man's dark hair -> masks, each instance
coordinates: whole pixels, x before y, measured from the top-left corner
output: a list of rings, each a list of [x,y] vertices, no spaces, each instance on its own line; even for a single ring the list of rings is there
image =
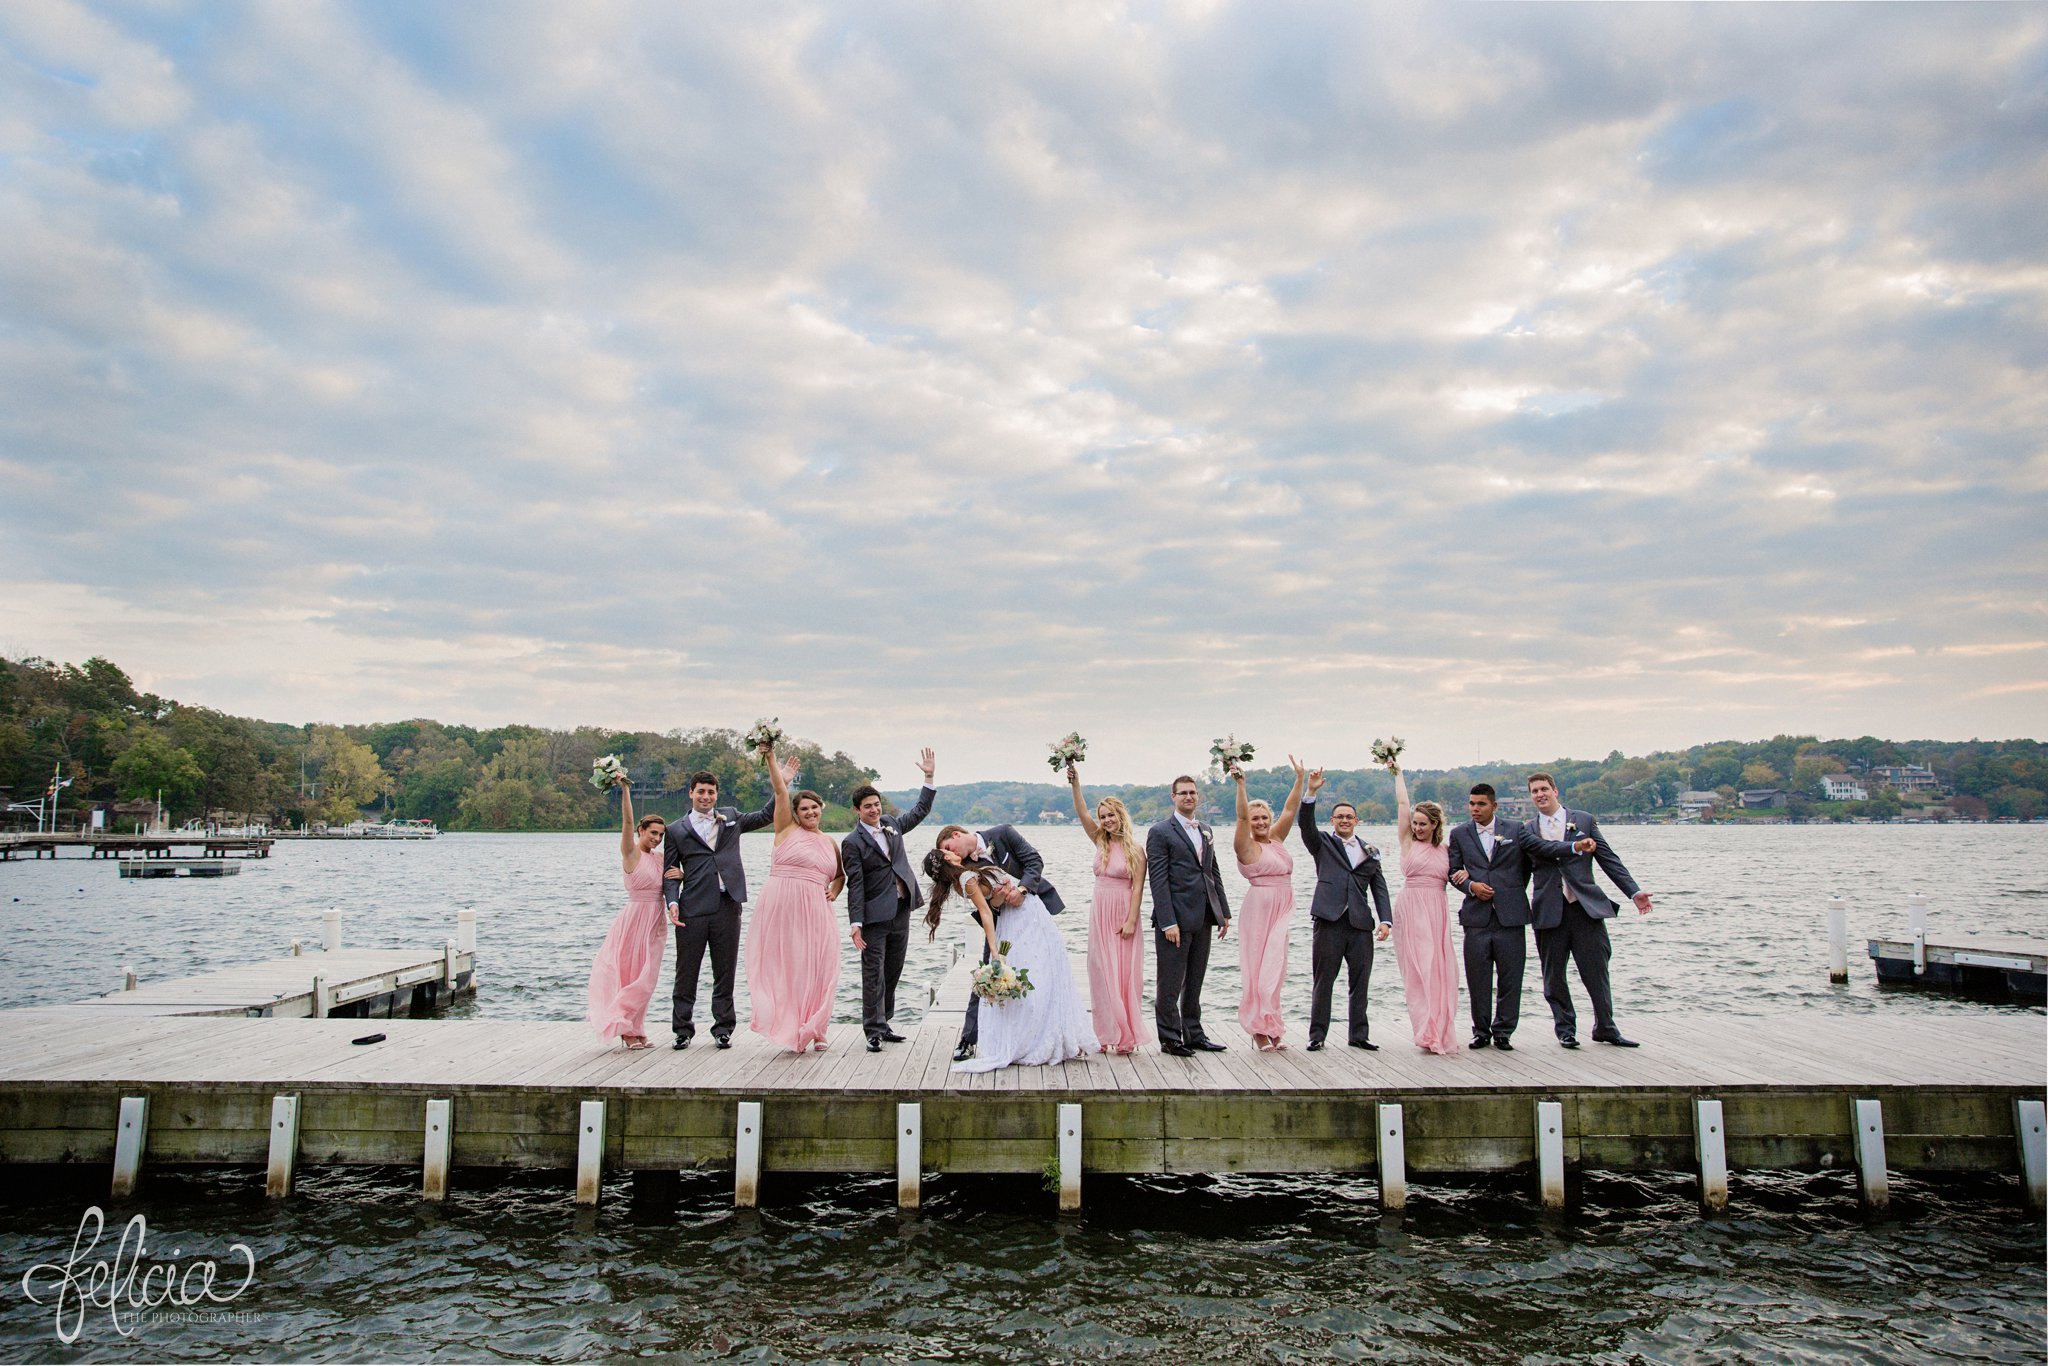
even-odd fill
[[[1194,785],[1199,789],[1199,785],[1192,776],[1184,774],[1175,778],[1170,785],[1170,792],[1177,789],[1183,783]]]
[[[1482,782],[1472,786],[1469,791],[1469,795],[1485,797],[1489,799],[1495,799],[1497,794],[1492,785]]]
[[[715,789],[720,786],[720,780],[715,774],[707,770],[700,770],[690,775],[686,788],[692,789],[700,785],[709,785]]]
[[[1353,803],[1349,801],[1339,801],[1332,806],[1331,813],[1333,817],[1338,810],[1349,808],[1356,817],[1357,813],[1357,809]]]
[[[1555,789],[1558,785],[1550,773],[1540,771],[1529,774],[1526,781],[1529,786],[1538,781],[1543,781],[1550,784]]]
[[[869,796],[879,797],[883,796],[873,784],[864,784],[852,790],[848,798],[848,806],[856,811]]]

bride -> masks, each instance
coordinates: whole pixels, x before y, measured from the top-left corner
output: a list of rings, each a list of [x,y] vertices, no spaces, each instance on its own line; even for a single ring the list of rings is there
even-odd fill
[[[934,882],[926,920],[935,937],[945,903],[955,894],[970,900],[987,940],[989,958],[1028,972],[1034,989],[1019,999],[981,1003],[978,1056],[953,1064],[955,1072],[988,1071],[1011,1065],[1039,1065],[1086,1058],[1096,1052],[1099,1044],[1073,979],[1064,941],[1039,896],[1024,892],[1017,878],[978,855],[975,834],[959,826],[948,826],[924,861],[924,871]]]

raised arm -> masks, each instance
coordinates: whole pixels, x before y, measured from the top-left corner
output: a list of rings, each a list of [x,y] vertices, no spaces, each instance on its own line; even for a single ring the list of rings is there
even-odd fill
[[[745,833],[769,826],[774,820],[775,797],[773,791],[757,811],[740,813],[737,817],[737,828],[739,833]]]
[[[1394,790],[1396,801],[1396,824],[1399,844],[1405,850],[1412,840],[1411,821],[1412,807],[1404,776],[1397,764],[1391,767],[1394,780]]]
[[[794,823],[793,810],[789,790],[789,774],[777,759],[773,745],[764,745],[761,751],[765,765],[768,770],[773,796],[773,824],[778,840]]]
[[[1320,767],[1309,771],[1307,778],[1307,791],[1299,809],[1300,826],[1302,842],[1313,858],[1320,853],[1321,835],[1316,823],[1317,798],[1325,782],[1324,772]]]
[[[1295,773],[1295,779],[1283,809],[1273,826],[1273,838],[1276,843],[1283,842],[1292,829],[1303,801],[1306,779],[1305,766],[1291,754],[1288,760]]]
[[[1236,821],[1233,844],[1235,855],[1241,864],[1250,864],[1256,862],[1258,855],[1257,843],[1249,823],[1249,806],[1244,776],[1241,769],[1233,768],[1231,772],[1235,787],[1235,803]]]
[[[621,796],[622,830],[620,849],[624,870],[629,874],[636,870],[638,859],[635,819],[631,800],[629,784],[620,783],[619,787]]]
[[[1086,804],[1077,767],[1070,763],[1066,768],[1074,810],[1082,828],[1092,843],[1100,838],[1100,827],[1093,817]]]

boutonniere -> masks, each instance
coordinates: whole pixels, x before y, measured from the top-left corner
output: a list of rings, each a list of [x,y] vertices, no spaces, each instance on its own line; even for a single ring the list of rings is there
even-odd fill
[[[1377,860],[1380,855],[1380,851],[1373,845],[1368,844],[1363,846],[1363,858],[1367,860]]]
[[[1567,822],[1565,829],[1565,834],[1569,839],[1574,840],[1580,837],[1581,833],[1575,822]]]

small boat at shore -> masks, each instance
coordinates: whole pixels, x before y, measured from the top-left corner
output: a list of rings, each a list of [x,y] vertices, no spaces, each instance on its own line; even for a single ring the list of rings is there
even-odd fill
[[[440,832],[432,820],[399,819],[380,822],[356,821],[344,826],[330,829],[327,833],[330,837],[374,839],[401,839],[414,840],[436,838]]]

